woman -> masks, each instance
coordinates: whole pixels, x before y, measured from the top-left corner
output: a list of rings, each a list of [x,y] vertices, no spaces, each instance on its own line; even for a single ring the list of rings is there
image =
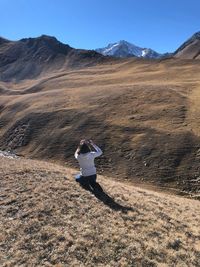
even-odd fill
[[[94,159],[102,154],[102,150],[96,145],[94,144],[92,140],[81,140],[79,146],[76,151],[74,156],[78,161],[79,162],[81,175],[77,178],[76,179],[77,182],[80,182],[81,185],[87,189],[91,189],[90,188],[94,189],[97,187],[96,178],[96,170],[94,162]]]

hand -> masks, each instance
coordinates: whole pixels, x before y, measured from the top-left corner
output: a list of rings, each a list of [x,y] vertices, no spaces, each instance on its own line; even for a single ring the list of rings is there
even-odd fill
[[[87,140],[83,139],[80,141],[80,145],[84,145],[82,144],[86,143],[86,141]]]

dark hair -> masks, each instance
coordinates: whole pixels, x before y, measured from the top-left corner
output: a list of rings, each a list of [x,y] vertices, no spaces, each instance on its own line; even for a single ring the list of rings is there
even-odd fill
[[[78,154],[84,154],[90,152],[91,152],[91,150],[87,144],[83,143],[84,144],[79,145],[79,150]]]

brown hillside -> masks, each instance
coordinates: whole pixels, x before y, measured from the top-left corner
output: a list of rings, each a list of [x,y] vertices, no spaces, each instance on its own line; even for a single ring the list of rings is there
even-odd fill
[[[200,214],[200,202],[140,189],[121,182],[116,182],[108,177],[99,176],[98,180],[104,191],[101,193],[85,191],[74,180],[73,175],[75,171],[48,162],[28,160],[0,158],[0,248],[0,266],[4,267],[23,266],[55,266],[60,267],[71,266],[91,267],[95,266],[108,267],[127,267],[131,266],[142,267],[164,267],[171,266],[184,267],[200,267],[200,230],[199,226]]]
[[[175,51],[174,55],[176,58],[189,59],[200,59],[200,32],[197,32],[190,38],[185,42]]]
[[[0,80],[8,82],[11,81],[19,81],[25,79],[29,79],[38,77],[50,72],[62,69],[78,68],[86,66],[90,66],[95,64],[99,62],[108,61],[111,59],[105,57],[94,51],[75,49],[67,45],[60,42],[54,37],[43,35],[36,38],[25,38],[18,41],[9,41],[0,37]]]
[[[12,150],[25,156],[62,162],[67,162],[72,166],[78,166],[73,155],[80,138],[92,138],[104,149],[104,154],[98,161],[99,171],[119,179],[128,179],[135,182],[152,183],[161,187],[175,188],[182,192],[199,195],[200,129],[199,125],[200,111],[200,81],[199,77],[200,65],[198,61],[186,61],[174,59],[159,61],[151,61],[135,59],[112,62],[83,69],[56,72],[34,80],[24,80],[18,83],[0,82],[0,148]]]

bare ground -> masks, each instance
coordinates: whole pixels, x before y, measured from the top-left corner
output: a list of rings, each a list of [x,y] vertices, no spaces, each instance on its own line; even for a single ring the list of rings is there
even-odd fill
[[[106,267],[145,266],[181,266],[200,266],[200,201],[192,200],[138,188],[124,182],[117,182],[105,176],[99,176],[98,180],[104,191],[102,194],[87,192],[74,181],[75,170],[63,167],[49,162],[23,159],[16,159],[0,158],[0,267],[13,266],[99,266]]]

